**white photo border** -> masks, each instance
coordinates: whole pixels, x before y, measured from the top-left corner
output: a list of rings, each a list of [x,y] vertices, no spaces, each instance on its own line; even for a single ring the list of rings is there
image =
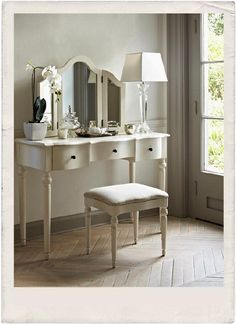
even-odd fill
[[[79,2],[61,1],[14,1],[4,1],[2,9],[2,42],[3,46],[2,71],[2,194],[2,322],[10,322],[86,323],[123,323],[136,322],[140,323],[163,322],[231,322],[234,318],[234,273],[235,191],[235,3],[231,1],[133,1],[83,1]],[[14,214],[14,87],[14,14],[19,13],[133,13],[204,13],[207,12],[225,12],[225,119],[224,123],[225,135],[225,159],[224,202],[225,226],[224,230],[225,268],[225,282],[224,287],[218,288],[100,288],[20,288],[14,287],[14,247],[13,238]]]

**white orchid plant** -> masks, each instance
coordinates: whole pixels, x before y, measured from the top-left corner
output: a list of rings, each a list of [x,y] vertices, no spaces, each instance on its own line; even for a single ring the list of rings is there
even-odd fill
[[[32,71],[32,99],[34,116],[33,117],[33,122],[40,122],[43,117],[44,112],[46,108],[46,103],[45,99],[40,99],[40,97],[35,98],[36,89],[35,88],[35,79],[36,71],[37,69],[42,70],[42,77],[47,80],[49,84],[50,92],[51,93],[56,95],[56,101],[59,102],[61,93],[61,83],[62,79],[60,74],[58,74],[57,69],[53,66],[50,65],[46,67],[36,66],[35,67],[32,63],[28,62],[26,66],[26,70],[28,70]]]

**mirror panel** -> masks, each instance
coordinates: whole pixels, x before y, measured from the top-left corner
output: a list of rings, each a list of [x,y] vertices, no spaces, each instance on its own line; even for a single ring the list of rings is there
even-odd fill
[[[52,100],[50,91],[49,87],[49,83],[48,80],[44,80],[44,81],[40,83],[40,96],[41,100],[43,97],[46,101],[46,110],[44,113],[43,120],[42,118],[43,123],[46,119],[50,124],[51,126],[52,120],[52,115],[51,104],[52,104],[51,100]],[[50,128],[51,130],[51,127]]]
[[[57,107],[56,96],[50,92],[50,88],[48,80],[47,79],[41,82],[40,83],[40,99],[44,98],[46,101],[46,110],[42,119],[42,122],[46,122],[48,123],[48,127],[47,136],[56,136],[57,134]]]
[[[104,126],[107,126],[108,121],[114,121],[118,122],[120,126],[122,132],[124,129],[124,104],[125,88],[125,84],[117,79],[111,72],[104,70],[102,71],[103,81],[103,110]]]
[[[120,125],[121,123],[120,113],[121,97],[121,88],[115,84],[108,78],[108,84],[107,82],[108,92],[108,116],[108,121],[117,121]]]
[[[93,71],[89,67],[86,63],[82,62],[76,62],[62,73],[62,115],[64,116],[68,111],[70,105],[72,111],[76,112],[76,116],[79,118],[79,122],[86,127],[89,125],[89,120],[97,120],[97,74]]]
[[[98,127],[107,127],[108,121],[117,121],[123,130],[124,118],[124,103],[125,85],[114,76],[111,72],[103,70],[97,69],[90,59],[84,56],[77,56],[70,59],[63,67],[58,69],[58,73],[62,76],[62,92],[59,98],[55,95],[50,93],[47,80],[42,81],[40,84],[40,97],[45,98],[47,105],[46,112],[44,117],[50,124],[50,128],[48,131],[47,136],[56,136],[57,134],[58,126],[60,122],[68,112],[70,106],[72,111],[75,111],[81,125],[88,126],[90,120],[95,120]]]

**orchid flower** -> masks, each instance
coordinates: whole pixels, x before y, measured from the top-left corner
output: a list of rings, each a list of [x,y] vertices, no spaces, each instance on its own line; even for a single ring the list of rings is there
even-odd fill
[[[32,96],[33,104],[34,106],[35,92],[35,73],[36,69],[41,69],[42,71],[42,77],[48,81],[50,90],[50,93],[55,93],[57,96],[56,102],[57,101],[59,101],[59,97],[61,94],[61,79],[62,81],[61,75],[58,74],[55,66],[51,66],[51,65],[44,67],[38,66],[34,66],[31,62],[27,62],[26,69],[27,70],[32,70]]]
[[[50,82],[50,78],[54,77],[57,73],[57,68],[56,70],[55,66],[50,66],[50,65],[46,67],[45,67],[42,72],[42,74],[43,78],[48,79]]]
[[[61,75],[58,74],[56,69],[55,66],[48,66],[43,69],[42,74],[43,78],[47,79],[49,83],[50,87],[50,92],[53,93],[57,93],[55,92],[61,90]]]
[[[26,68],[26,72],[28,70],[32,70],[34,67],[29,63],[27,63]]]

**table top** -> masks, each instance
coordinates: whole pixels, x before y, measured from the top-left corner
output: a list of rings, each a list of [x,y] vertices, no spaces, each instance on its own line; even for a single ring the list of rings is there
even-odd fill
[[[25,144],[27,145],[46,146],[71,145],[89,144],[93,144],[101,142],[113,142],[120,141],[141,140],[147,138],[147,139],[158,138],[165,138],[170,136],[169,134],[152,132],[153,133],[147,134],[136,134],[132,135],[120,134],[114,136],[94,137],[78,137],[74,138],[60,139],[57,137],[49,137],[39,141],[34,141],[28,140],[25,138],[16,138],[15,141],[17,143]]]

